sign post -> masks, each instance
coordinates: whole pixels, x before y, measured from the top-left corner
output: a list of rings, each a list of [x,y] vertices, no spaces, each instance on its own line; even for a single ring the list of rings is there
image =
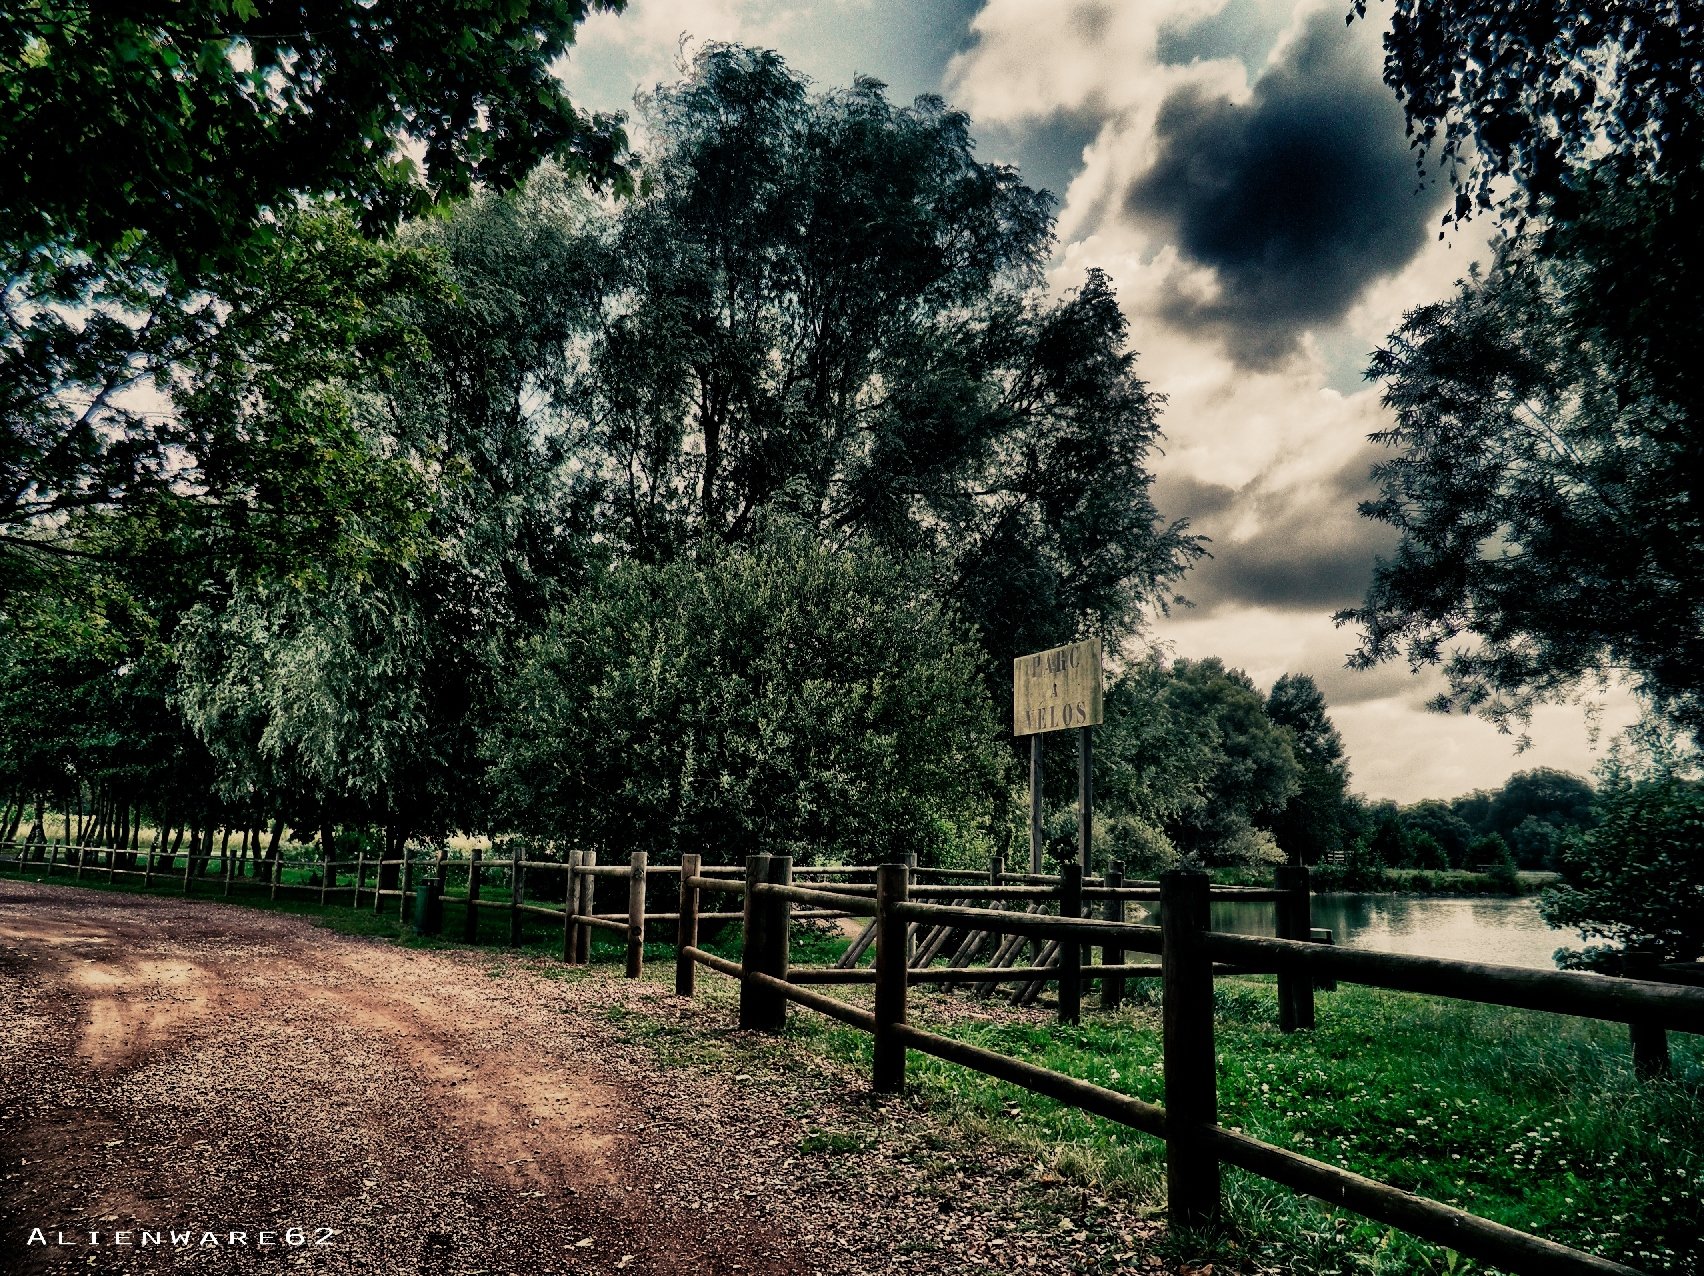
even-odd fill
[[[1042,866],[1042,738],[1048,732],[1071,729],[1078,731],[1078,858],[1085,872],[1089,869],[1092,834],[1092,744],[1090,728],[1103,722],[1103,684],[1100,640],[1090,639],[1014,659],[1014,736],[1031,736],[1030,799],[1031,873],[1040,874]]]

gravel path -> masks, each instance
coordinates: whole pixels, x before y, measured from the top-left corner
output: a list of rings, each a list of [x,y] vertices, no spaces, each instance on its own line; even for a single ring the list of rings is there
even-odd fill
[[[12,882],[0,883],[0,1273],[255,1272],[760,1276],[827,1274],[1159,1271],[1147,1248],[1158,1224],[1105,1202],[1062,1200],[1050,1176],[1008,1150],[970,1144],[906,1101],[872,1102],[865,1082],[793,1047],[732,1029],[725,998],[685,1004],[665,988],[485,950],[421,950],[334,935],[300,918],[217,904]]]

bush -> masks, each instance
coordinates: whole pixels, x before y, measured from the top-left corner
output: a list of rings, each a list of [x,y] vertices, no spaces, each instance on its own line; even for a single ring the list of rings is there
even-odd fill
[[[1539,905],[1549,925],[1576,929],[1584,939],[1603,938],[1622,948],[1651,948],[1667,961],[1692,961],[1704,954],[1704,791],[1695,783],[1669,775],[1617,785],[1599,795],[1600,823],[1576,839],[1565,839],[1558,850],[1562,882],[1545,890]],[[1603,949],[1559,950],[1558,959],[1572,965],[1601,964]]]
[[[641,847],[669,861],[688,849],[725,864],[752,852],[790,854],[804,861],[874,862],[915,850],[924,863],[972,858],[967,845],[981,841],[980,864],[987,864],[986,827],[1003,762],[973,643],[963,625],[886,559],[866,551],[829,552],[796,529],[780,527],[751,547],[710,551],[704,563],[618,564],[557,615],[528,651],[486,747],[505,824],[514,829],[576,840],[605,854]]]

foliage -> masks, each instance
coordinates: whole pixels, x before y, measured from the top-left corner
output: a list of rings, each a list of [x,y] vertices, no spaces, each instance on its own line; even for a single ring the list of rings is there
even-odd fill
[[[1413,866],[1421,869],[1438,870],[1450,867],[1451,859],[1448,853],[1432,834],[1424,830],[1412,831],[1408,837],[1409,859]]]
[[[551,70],[588,12],[621,9],[623,0],[520,0],[516,3],[374,4],[351,0],[164,0],[114,7],[45,0],[10,13],[0,32],[0,167],[13,176],[0,195],[4,255],[11,260],[20,244],[59,244],[98,261],[145,243],[154,263],[197,277],[269,237],[268,221],[303,200],[333,199],[359,211],[369,230],[394,227],[399,219],[480,184],[510,185],[551,154],[595,178],[617,177],[622,136],[616,122],[576,111]],[[405,152],[410,143],[423,151],[423,176]]]
[[[1320,862],[1341,851],[1358,832],[1359,813],[1349,791],[1349,771],[1341,737],[1329,718],[1324,697],[1311,677],[1305,674],[1284,674],[1276,681],[1265,705],[1267,718],[1290,733],[1291,747],[1298,766],[1297,789],[1273,820],[1273,834],[1291,864],[1312,864]]]
[[[1097,811],[1095,819],[1095,843],[1098,848],[1104,848],[1109,859],[1123,862],[1127,876],[1152,877],[1177,865],[1179,858],[1177,851],[1163,830],[1128,812],[1105,816]]]
[[[1703,549],[1695,505],[1704,396],[1697,369],[1699,263],[1693,230],[1704,201],[1704,168],[1667,187],[1624,193],[1603,188],[1575,226],[1542,244],[1535,233],[1505,242],[1489,272],[1462,283],[1453,298],[1411,311],[1370,366],[1397,423],[1373,437],[1399,453],[1373,467],[1380,495],[1361,510],[1402,533],[1395,555],[1379,565],[1363,606],[1339,615],[1364,627],[1357,667],[1401,655],[1414,667],[1441,662],[1449,685],[1434,707],[1477,711],[1503,727],[1524,721],[1538,702],[1564,700],[1617,674],[1689,732],[1704,724],[1699,678],[1704,642],[1695,620],[1704,601],[1695,563]],[[1628,261],[1620,228],[1632,227],[1657,263],[1649,272]]]
[[[1477,829],[1458,815],[1450,803],[1435,799],[1427,799],[1403,808],[1400,813],[1403,828],[1408,833],[1411,846],[1424,836],[1441,852],[1443,863],[1419,863],[1417,851],[1415,866],[1430,868],[1459,867],[1465,863],[1468,847]],[[1407,861],[1393,861],[1394,867]]]
[[[426,644],[419,617],[393,594],[343,585],[307,592],[284,584],[243,589],[221,607],[199,606],[184,619],[179,645],[183,668],[179,700],[186,720],[221,763],[221,782],[228,791],[307,803],[307,810],[326,818],[367,815],[400,782],[404,769],[421,765],[417,755],[428,745],[421,687]]]
[[[1106,724],[1096,732],[1096,805],[1110,814],[1129,814],[1162,831],[1177,851],[1217,862],[1264,858],[1266,843],[1253,836],[1255,828],[1268,828],[1297,790],[1299,770],[1292,747],[1293,734],[1267,718],[1264,701],[1242,670],[1228,670],[1216,657],[1197,661],[1180,659],[1167,666],[1156,655],[1125,668],[1105,693]]]
[[[1539,906],[1551,926],[1576,929],[1584,939],[1604,938],[1619,948],[1649,948],[1669,961],[1689,961],[1704,956],[1704,791],[1697,782],[1669,775],[1657,775],[1608,788],[1599,798],[1599,823],[1579,838],[1565,841],[1559,851],[1562,882],[1546,891]],[[1596,965],[1609,954],[1599,945],[1580,950],[1560,950],[1557,957],[1569,964]]]
[[[314,213],[287,216],[244,272],[225,276],[220,296],[186,292],[157,271],[138,268],[104,272],[71,265],[12,282],[0,296],[6,322],[0,341],[0,573],[17,572],[21,558],[87,555],[95,546],[65,547],[64,538],[84,534],[86,515],[122,512],[134,528],[100,542],[110,558],[153,549],[166,542],[175,555],[219,544],[222,560],[286,573],[345,554],[350,562],[409,550],[409,480],[360,430],[353,386],[380,378],[409,352],[413,334],[394,303],[442,289],[432,262],[413,251],[376,245],[358,235],[346,216]]]
[[[1700,139],[1697,109],[1704,55],[1704,14],[1686,0],[1546,0],[1516,7],[1495,0],[1396,0],[1386,44],[1384,79],[1405,105],[1409,131],[1422,155],[1435,147],[1458,193],[1452,216],[1458,220],[1492,204],[1498,179],[1513,178],[1517,186],[1509,204],[1522,212],[1569,195],[1572,170],[1588,165],[1613,167],[1628,177],[1664,174],[1697,153]],[[1350,21],[1366,15],[1366,0],[1352,0]]]
[[[1499,834],[1491,833],[1475,839],[1468,847],[1465,866],[1474,869],[1487,869],[1492,866],[1510,860],[1510,850],[1504,839]]]
[[[968,119],[931,97],[897,108],[873,79],[818,96],[775,53],[712,43],[698,53],[686,78],[646,100],[648,192],[618,212],[612,230],[586,226],[608,254],[598,319],[561,407],[584,438],[581,475],[609,538],[642,561],[670,561],[706,539],[745,543],[768,513],[796,519],[830,544],[861,536],[898,559],[928,563],[940,589],[981,634],[991,697],[999,702],[1012,655],[1091,633],[1127,638],[1201,551],[1181,524],[1162,525],[1148,496],[1159,400],[1136,375],[1125,321],[1106,275],[1092,270],[1074,292],[1052,297],[1039,287],[1053,245],[1048,196],[1025,187],[1012,169],[975,160]]]
[[[502,817],[509,826],[574,840],[609,853],[640,846],[670,860],[689,848],[725,864],[757,850],[810,859],[867,863],[913,850],[930,863],[947,848],[942,826],[962,837],[985,828],[1001,767],[971,645],[950,611],[922,596],[900,570],[872,550],[825,551],[798,527],[777,525],[750,547],[708,551],[702,563],[615,564],[531,643],[488,745]]]
[[[1557,830],[1588,827],[1592,822],[1594,791],[1590,781],[1550,767],[1514,773],[1494,795],[1487,814],[1486,828],[1503,836],[1513,846],[1518,832],[1530,822],[1540,827],[1529,829],[1529,837],[1548,838],[1552,844]]]

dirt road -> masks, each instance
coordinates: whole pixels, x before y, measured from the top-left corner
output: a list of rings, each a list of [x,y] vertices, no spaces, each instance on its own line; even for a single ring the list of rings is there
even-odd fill
[[[662,1199],[629,1172],[633,1144],[652,1135],[644,1102],[597,1063],[595,1045],[554,1006],[496,994],[479,960],[333,936],[298,919],[215,905],[10,884],[0,887],[0,965],[5,1004],[0,1076],[6,1150],[0,1270],[25,1272],[156,1269],[477,1272],[780,1273],[807,1270],[784,1242],[759,1228],[725,1232],[679,1200]],[[170,1233],[192,1233],[194,1244],[172,1246]],[[166,1233],[163,1243],[144,1243],[143,1231]]]
[[[613,1027],[622,999],[642,998],[666,1039],[669,1014],[706,1019],[707,1007],[678,1003],[665,988],[594,977],[560,979],[561,969],[488,951],[422,950],[334,935],[300,918],[217,904],[0,882],[0,1273],[257,1272],[759,1276],[811,1273],[1129,1270],[1123,1263],[1085,1265],[1081,1234],[1050,1260],[1054,1236],[1015,1228],[1006,1205],[1024,1171],[993,1157],[952,1181],[952,1219],[927,1191],[930,1180],[963,1160],[938,1152],[940,1131],[918,1132],[919,1158],[875,1166],[866,1157],[810,1157],[812,1148],[866,1147],[912,1136],[891,1128],[895,1114],[780,1059],[767,1068],[759,1046],[741,1043],[670,1069]]]

